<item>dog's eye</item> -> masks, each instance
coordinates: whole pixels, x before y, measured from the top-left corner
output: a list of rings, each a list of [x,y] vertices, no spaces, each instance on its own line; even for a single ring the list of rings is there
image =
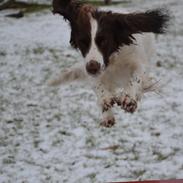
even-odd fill
[[[87,39],[79,39],[78,42],[79,46],[83,47],[87,47],[88,46],[88,42]]]
[[[81,38],[77,40],[77,43],[78,47],[80,50],[83,56],[85,56],[89,49],[90,43],[90,39],[88,38]]]
[[[99,47],[104,47],[107,43],[107,39],[105,37],[101,36],[99,36],[98,38],[97,36],[96,43],[97,43]]]

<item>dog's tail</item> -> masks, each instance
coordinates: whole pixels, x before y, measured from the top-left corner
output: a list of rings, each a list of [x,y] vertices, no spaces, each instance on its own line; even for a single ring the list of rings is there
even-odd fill
[[[51,86],[56,86],[58,85],[65,84],[75,81],[85,80],[87,76],[86,75],[85,70],[82,68],[74,67],[76,68],[72,68],[64,71],[60,74],[59,74],[57,78],[52,80],[48,81],[48,85]]]
[[[157,80],[153,77],[149,77],[145,76],[147,77],[143,83],[143,93],[151,92],[160,93],[161,93],[161,88],[162,88],[160,80]]]

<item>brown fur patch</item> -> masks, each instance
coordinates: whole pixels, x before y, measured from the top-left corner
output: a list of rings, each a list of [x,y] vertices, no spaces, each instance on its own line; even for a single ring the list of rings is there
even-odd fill
[[[94,18],[98,20],[99,29],[96,36],[96,43],[103,55],[104,59],[105,65],[108,65],[109,61],[109,58],[112,53],[117,51],[121,46],[133,44],[135,40],[135,39],[132,34],[147,32],[160,33],[164,33],[169,19],[169,15],[164,10],[158,9],[156,10],[148,11],[144,13],[131,13],[127,14],[115,13],[110,12],[112,11],[106,12],[98,11],[94,14]]]
[[[70,43],[75,49],[79,48],[83,56],[85,56],[89,50],[91,41],[91,31],[90,18],[92,15],[96,10],[93,6],[86,4],[81,3],[83,2],[72,0],[53,0],[53,13],[58,13],[64,17],[64,19],[68,20],[70,24],[71,28],[71,34]]]
[[[106,66],[109,64],[109,59],[112,53],[116,52],[121,46],[133,44],[135,39],[133,36],[133,34],[145,32],[164,33],[169,17],[166,11],[160,9],[149,11],[144,12],[146,13],[132,13],[126,14],[107,12],[99,11],[91,5],[82,3],[81,1],[73,0],[53,0],[53,13],[58,13],[68,20],[70,24],[71,28],[71,34],[70,43],[74,48],[79,49],[84,57],[85,57],[89,50],[91,45],[91,33],[90,16],[97,20],[99,28],[96,35],[95,41],[98,48],[102,54],[104,62]]]

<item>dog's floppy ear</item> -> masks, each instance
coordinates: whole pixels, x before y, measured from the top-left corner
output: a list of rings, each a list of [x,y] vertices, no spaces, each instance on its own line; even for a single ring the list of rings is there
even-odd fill
[[[81,2],[80,2],[76,0],[53,0],[52,4],[53,10],[52,12],[55,14],[60,14],[64,19],[68,20],[71,27],[71,33],[70,44],[75,48],[77,48],[78,47],[75,39],[77,33],[76,29],[77,30],[76,20],[78,16],[79,12],[80,9],[82,5]]]
[[[54,15],[56,13],[63,15],[65,11],[65,10],[69,4],[70,4],[71,0],[53,0],[52,4],[53,10]]]
[[[131,35],[132,34],[146,32],[160,33],[164,33],[166,29],[168,24],[167,24],[170,18],[168,11],[163,9],[158,9],[154,10],[147,11],[144,13],[137,13],[123,14],[116,16],[116,22],[118,25],[119,28],[120,26],[124,29],[127,29]]]
[[[73,18],[77,16],[78,9],[80,8],[81,4],[79,1],[75,0],[53,0],[52,4],[53,10],[52,12],[55,14],[57,13],[63,16],[65,20],[66,19],[69,20],[71,22]]]

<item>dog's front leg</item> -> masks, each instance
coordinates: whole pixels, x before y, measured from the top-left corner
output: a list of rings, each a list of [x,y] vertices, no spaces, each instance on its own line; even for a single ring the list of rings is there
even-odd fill
[[[102,111],[102,120],[100,124],[102,126],[109,128],[113,126],[114,126],[115,122],[114,114],[113,113],[112,109],[108,109],[107,111]]]
[[[108,127],[112,127],[115,123],[115,119],[112,110],[112,108],[115,102],[115,98],[110,90],[106,88],[106,87],[102,82],[98,81],[94,84],[93,88],[95,93],[96,93],[98,101],[98,104],[101,109],[102,115],[102,122],[99,124],[102,126]]]
[[[53,79],[48,81],[48,85],[50,86],[54,86],[61,85],[75,81],[81,81],[86,80],[87,76],[87,75],[84,68],[83,64],[78,64],[74,65],[74,66],[63,71],[56,77],[58,78]]]

